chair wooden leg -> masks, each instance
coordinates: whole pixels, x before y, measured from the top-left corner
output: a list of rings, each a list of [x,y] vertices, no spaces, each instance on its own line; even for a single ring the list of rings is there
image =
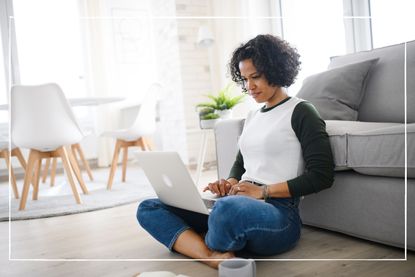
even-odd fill
[[[141,137],[137,140],[136,145],[140,147],[142,147],[140,148],[144,151],[148,149],[147,148],[144,142],[144,141],[143,137]]]
[[[81,172],[79,168],[78,162],[74,156],[72,150],[68,147],[66,150],[69,160],[71,166],[81,188],[84,194],[88,194],[88,191],[83,179],[82,176]]]
[[[24,158],[19,148],[16,148],[11,151],[12,156],[16,156],[20,163],[23,169],[26,170],[27,166],[26,160]],[[35,180],[33,176],[31,184],[32,183],[33,187],[35,183]]]
[[[13,190],[14,196],[17,199],[19,199],[19,194],[15,176],[14,173],[13,168],[10,162],[9,155],[9,151],[7,150],[2,150],[1,152],[1,156],[5,158],[6,163],[7,167],[10,172],[10,177],[11,185]]]
[[[82,203],[80,197],[80,196],[75,185],[72,175],[72,172],[68,156],[68,154],[65,148],[63,147],[61,147],[56,150],[59,155],[62,159],[63,166],[72,190],[74,196],[77,204],[81,204]]]
[[[26,170],[27,165],[25,160],[19,148],[16,148],[12,150],[12,156],[16,156],[20,163],[23,169]]]
[[[22,196],[19,207],[19,210],[24,210],[25,208],[28,195],[29,191],[29,187],[32,179],[33,174],[33,170],[35,166],[36,161],[40,158],[39,151],[31,149],[30,152],[26,169],[22,194]]]
[[[34,180],[35,180],[33,185],[34,185],[33,193],[32,198],[34,200],[38,200],[39,185],[41,172],[42,159],[40,157],[35,164]]]
[[[126,147],[123,147],[123,153],[122,170],[122,182],[125,182],[126,180],[126,171],[127,167],[128,153],[128,146],[124,146]]]
[[[49,169],[51,158],[47,158],[46,161],[46,163],[43,169],[42,178],[42,183],[45,183],[47,176],[48,171]]]
[[[15,199],[19,199],[19,193],[17,185],[16,179],[13,168],[10,164],[10,175],[11,183],[13,191],[15,198]]]
[[[53,187],[55,183],[56,170],[57,166],[57,157],[54,157],[52,161],[51,175],[50,178],[50,186]]]
[[[35,180],[34,185],[33,193],[32,198],[34,200],[38,200],[39,184],[41,172],[42,159],[40,157],[35,164],[34,179]]]
[[[82,162],[85,169],[86,170],[90,180],[93,181],[93,178],[92,171],[87,160],[86,160],[82,149],[79,143],[71,145],[73,155],[77,161],[77,157],[76,152],[77,152]]]
[[[110,173],[107,185],[107,189],[110,190],[112,186],[113,180],[117,166],[119,154],[121,148],[122,142],[122,140],[117,139],[115,147],[114,152]]]

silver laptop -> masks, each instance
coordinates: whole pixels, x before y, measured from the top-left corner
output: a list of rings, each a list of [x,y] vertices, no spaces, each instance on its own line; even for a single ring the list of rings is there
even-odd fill
[[[139,164],[142,168],[161,202],[168,205],[179,208],[205,214],[209,214],[215,201],[214,199],[203,199],[198,189],[193,181],[186,167],[177,152],[153,152],[142,152],[136,153],[136,157]]]

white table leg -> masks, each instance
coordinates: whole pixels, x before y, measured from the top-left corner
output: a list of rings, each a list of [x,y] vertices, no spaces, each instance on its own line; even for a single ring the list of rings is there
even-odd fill
[[[202,130],[202,142],[201,146],[199,150],[198,161],[197,165],[196,176],[195,181],[196,185],[199,185],[199,181],[201,174],[202,169],[205,158],[207,145],[207,141],[208,135],[207,137],[208,131],[206,130]]]

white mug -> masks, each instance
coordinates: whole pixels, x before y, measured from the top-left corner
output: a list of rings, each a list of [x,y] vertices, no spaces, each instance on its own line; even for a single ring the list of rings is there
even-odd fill
[[[252,259],[248,259],[234,258],[232,259],[226,260],[220,263],[219,266],[219,277],[255,277],[256,275],[256,265],[254,260]]]

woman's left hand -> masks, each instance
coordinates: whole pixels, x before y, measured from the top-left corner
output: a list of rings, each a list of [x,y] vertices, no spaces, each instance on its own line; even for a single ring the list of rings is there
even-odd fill
[[[228,194],[229,195],[242,195],[252,197],[257,199],[261,199],[262,197],[262,187],[248,182],[241,182],[237,184],[233,186],[232,186]]]

